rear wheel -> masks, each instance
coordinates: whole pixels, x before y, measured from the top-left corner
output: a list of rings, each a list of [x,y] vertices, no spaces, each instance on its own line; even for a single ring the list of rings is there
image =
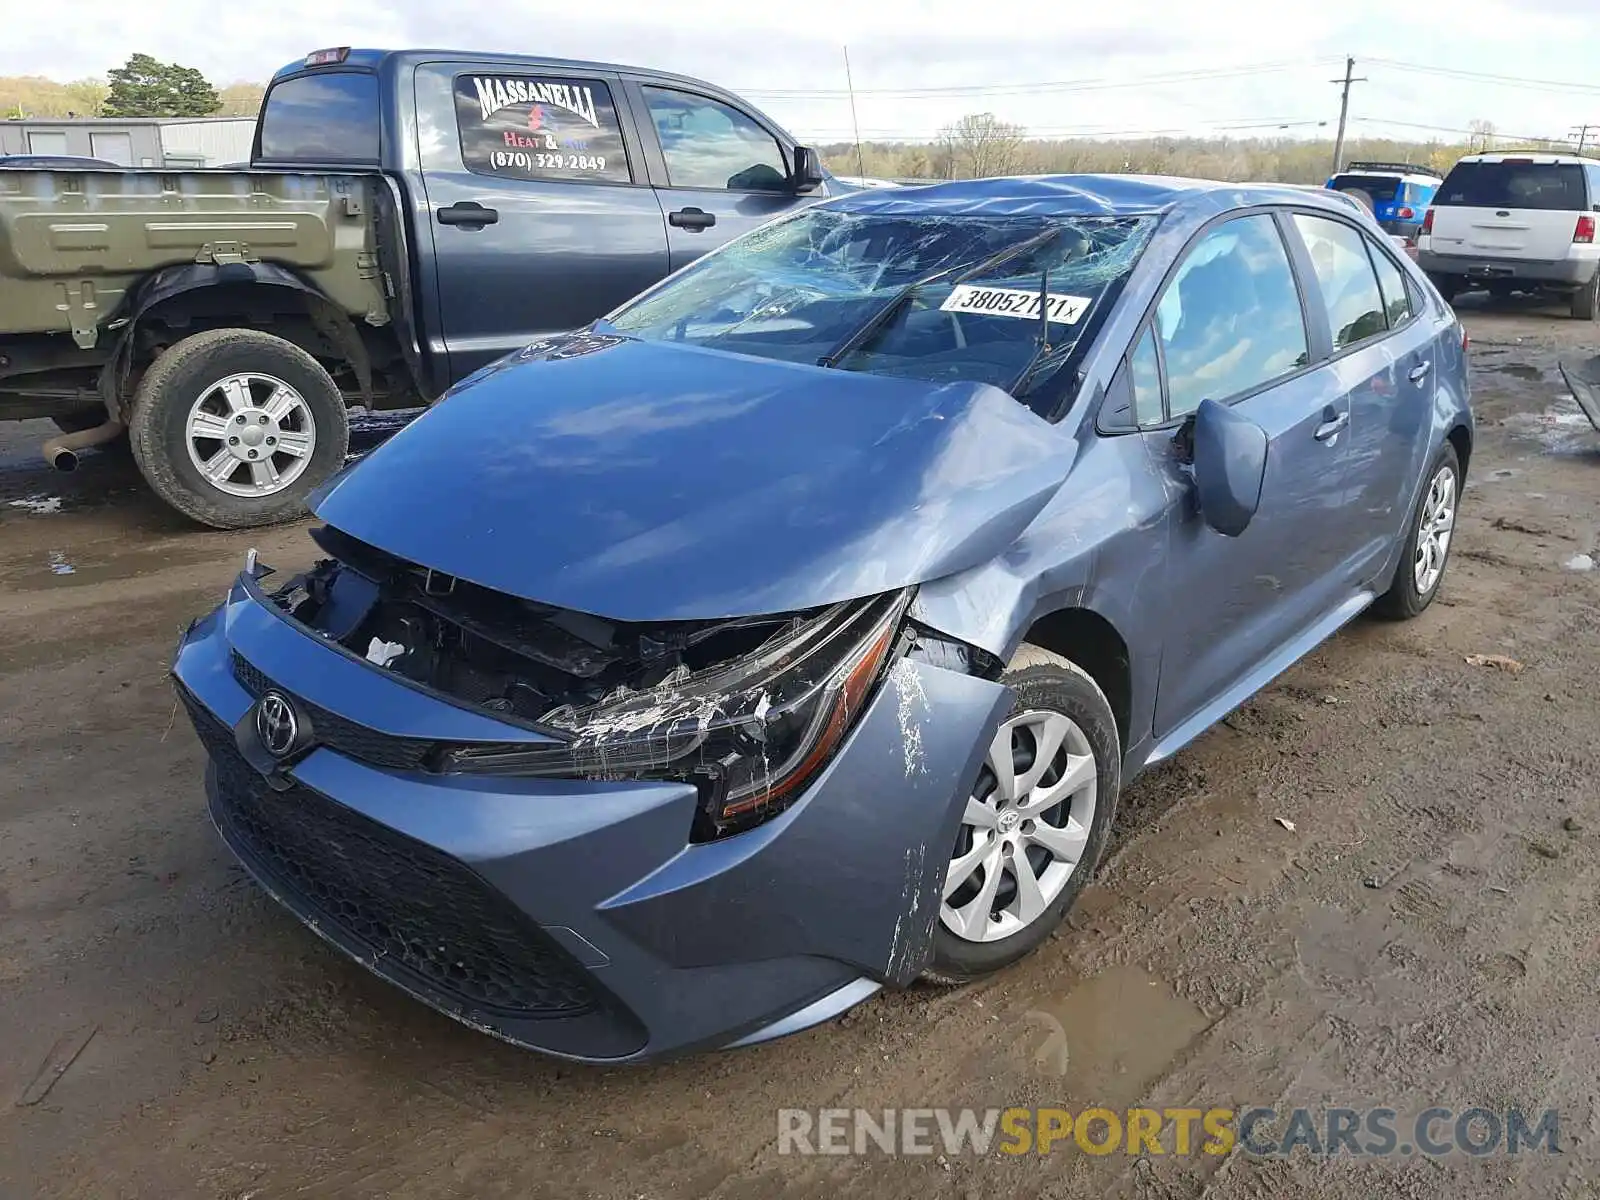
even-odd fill
[[[1411,521],[1396,573],[1387,592],[1374,602],[1373,610],[1380,615],[1394,619],[1410,619],[1420,614],[1435,598],[1447,565],[1460,491],[1461,466],[1454,447],[1448,441],[1434,463]]]
[[[955,984],[998,970],[1032,952],[1057,927],[1092,875],[1110,832],[1120,787],[1120,741],[1111,708],[1096,681],[1069,660],[1025,644],[1002,677],[1017,696],[1012,709],[992,736],[985,762],[964,810],[944,883],[929,980]]]
[[[1460,282],[1456,277],[1438,274],[1430,272],[1428,278],[1443,299],[1448,303],[1452,301],[1460,290]]]
[[[145,373],[134,402],[128,429],[135,457],[151,487],[172,506],[199,522],[219,528],[243,528],[291,519],[303,514],[305,495],[341,467],[348,449],[349,425],[343,397],[317,360],[290,342],[255,330],[223,329],[196,334],[164,351]]]
[[[1594,321],[1600,313],[1600,269],[1586,284],[1573,294],[1571,305],[1571,315],[1576,319]]]

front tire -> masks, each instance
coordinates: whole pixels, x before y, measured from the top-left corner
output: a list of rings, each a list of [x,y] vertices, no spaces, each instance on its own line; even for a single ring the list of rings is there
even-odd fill
[[[348,451],[349,427],[345,401],[328,374],[310,354],[283,339],[256,330],[222,329],[199,333],[170,347],[146,370],[133,404],[128,430],[135,458],[151,487],[169,504],[198,522],[218,528],[241,528],[275,523],[303,515],[305,495],[340,468]]]
[[[1447,441],[1434,463],[1410,521],[1399,564],[1388,591],[1374,602],[1373,611],[1384,617],[1402,620],[1416,617],[1431,604],[1438,591],[1447,565],[1461,489],[1461,470],[1455,448]]]
[[[1025,643],[1001,679],[1017,696],[1012,709],[992,738],[989,753],[965,809],[945,877],[931,964],[924,976],[935,983],[957,984],[1000,970],[1032,952],[1057,928],[1093,873],[1110,833],[1120,789],[1121,744],[1111,707],[1093,678],[1065,658]]]

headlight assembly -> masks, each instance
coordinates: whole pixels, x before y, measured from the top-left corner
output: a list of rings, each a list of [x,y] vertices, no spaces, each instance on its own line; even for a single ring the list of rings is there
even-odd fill
[[[909,590],[831,606],[738,660],[673,679],[647,691],[623,692],[582,710],[563,708],[545,716],[542,723],[571,733],[570,741],[540,747],[485,745],[460,747],[446,754],[440,767],[451,772],[616,779],[672,779],[695,783],[702,799],[694,839],[707,840],[756,825],[784,810],[836,751],[881,677],[898,639]]]

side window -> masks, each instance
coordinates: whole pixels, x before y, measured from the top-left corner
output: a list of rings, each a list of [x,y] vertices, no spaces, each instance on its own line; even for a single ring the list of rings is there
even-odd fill
[[[1299,297],[1283,242],[1271,216],[1257,215],[1232,219],[1206,233],[1189,252],[1157,306],[1156,323],[1165,359],[1170,417],[1194,411],[1204,397],[1224,401],[1291,372],[1308,363],[1308,346]]]
[[[1293,218],[1310,254],[1317,285],[1325,304],[1335,349],[1346,348],[1387,329],[1383,300],[1362,233],[1350,226],[1325,218],[1297,213]]]
[[[784,155],[776,139],[746,114],[714,99],[658,87],[644,86],[643,91],[665,160],[671,187],[755,191],[784,191],[788,185],[788,171]]]
[[[1130,377],[1133,394],[1133,417],[1138,426],[1160,424],[1164,419],[1159,363],[1153,332],[1147,328],[1129,356]]]
[[[1414,315],[1410,294],[1401,270],[1385,253],[1369,243],[1367,248],[1376,271],[1389,328],[1397,328]]]
[[[609,88],[600,80],[544,76],[462,75],[455,80],[455,102],[463,163],[470,172],[516,180],[628,183],[632,180],[622,133]]]

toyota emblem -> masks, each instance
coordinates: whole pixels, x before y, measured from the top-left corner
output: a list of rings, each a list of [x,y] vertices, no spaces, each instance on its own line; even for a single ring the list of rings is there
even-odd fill
[[[286,697],[275,691],[269,691],[261,697],[256,710],[255,726],[259,739],[266,750],[276,758],[281,758],[290,752],[298,741],[299,731],[298,721],[292,705]]]

